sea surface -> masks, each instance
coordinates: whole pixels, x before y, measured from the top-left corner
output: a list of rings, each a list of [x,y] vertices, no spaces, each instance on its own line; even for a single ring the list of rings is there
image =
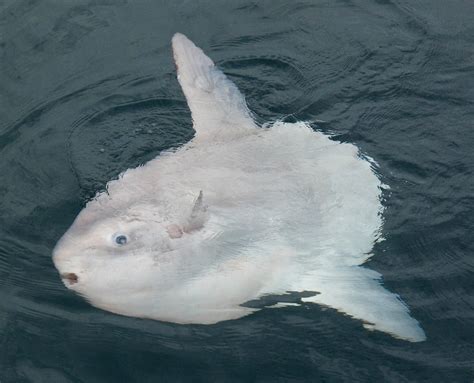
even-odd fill
[[[223,1],[4,0],[0,2],[0,382],[367,382],[474,382],[474,2],[465,0],[403,0]],[[315,304],[264,310],[248,317],[209,326],[173,324],[120,316],[94,308],[64,287],[51,260],[52,248],[87,201],[124,170],[143,164],[165,149],[187,142],[193,135],[191,117],[177,80],[169,42],[174,32],[182,32],[199,45],[240,88],[260,122],[304,120],[341,141],[353,143],[378,163],[380,177],[391,189],[384,194],[384,241],[377,243],[367,266],[383,274],[385,287],[401,296],[426,332],[427,341],[411,343],[362,328],[361,322]]]

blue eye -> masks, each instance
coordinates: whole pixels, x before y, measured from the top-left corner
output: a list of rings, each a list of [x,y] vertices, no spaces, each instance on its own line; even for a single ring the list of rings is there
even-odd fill
[[[127,237],[124,235],[119,235],[115,237],[115,242],[119,245],[125,245],[127,242]]]

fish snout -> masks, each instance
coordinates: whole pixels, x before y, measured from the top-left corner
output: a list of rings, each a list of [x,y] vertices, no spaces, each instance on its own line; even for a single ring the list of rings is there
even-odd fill
[[[72,285],[78,282],[79,280],[79,279],[78,275],[74,273],[69,272],[67,273],[61,273],[60,275],[61,279],[70,285]]]

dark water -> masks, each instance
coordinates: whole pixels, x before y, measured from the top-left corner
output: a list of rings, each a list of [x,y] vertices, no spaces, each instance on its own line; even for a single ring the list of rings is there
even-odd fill
[[[0,1],[0,382],[280,382],[293,381],[332,382],[376,381],[409,382],[472,382],[474,378],[474,147],[474,2],[470,1],[212,1],[6,1]],[[281,118],[310,120],[342,140],[355,143],[378,162],[383,180],[392,190],[386,196],[385,241],[376,245],[370,267],[382,273],[386,287],[402,296],[426,332],[428,341],[414,344],[363,329],[360,322],[315,305],[263,311],[249,317],[212,326],[184,326],[123,317],[95,309],[64,288],[51,261],[51,250],[89,197],[124,170],[150,160],[163,149],[189,140],[193,134],[190,115],[176,79],[169,41],[176,30],[189,35],[235,81],[262,122]]]

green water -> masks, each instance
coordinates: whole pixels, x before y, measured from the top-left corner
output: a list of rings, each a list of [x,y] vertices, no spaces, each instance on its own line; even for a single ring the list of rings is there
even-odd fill
[[[474,378],[474,213],[474,128],[474,3],[467,1],[193,1],[0,1],[0,382],[270,382],[472,382]],[[315,128],[335,135],[337,139],[354,143],[379,163],[380,177],[391,188],[385,197],[384,241],[376,245],[369,266],[383,274],[386,287],[402,297],[427,334],[427,341],[413,344],[364,329],[360,322],[316,305],[262,311],[248,317],[211,326],[186,326],[119,316],[93,308],[63,286],[51,261],[52,248],[90,197],[125,170],[146,162],[163,150],[187,141],[193,136],[190,114],[175,75],[170,46],[171,36],[179,30],[201,46],[239,87],[261,123],[278,119],[311,121]]]

